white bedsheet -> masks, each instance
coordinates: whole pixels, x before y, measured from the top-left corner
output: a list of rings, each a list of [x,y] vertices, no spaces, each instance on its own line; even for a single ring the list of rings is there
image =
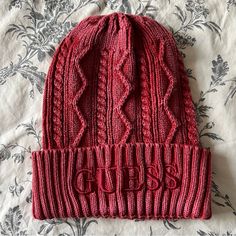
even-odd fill
[[[171,0],[147,1],[135,0],[131,1],[123,0],[100,1],[96,0],[80,0],[76,1],[68,0],[1,0],[0,5],[0,235],[80,235],[93,235],[97,236],[106,235],[134,235],[138,236],[171,235],[236,235],[236,65],[236,0]],[[32,218],[31,207],[31,150],[39,150],[41,146],[41,112],[44,81],[54,50],[62,39],[75,24],[90,15],[111,13],[115,11],[122,11],[127,13],[148,15],[166,26],[173,31],[179,48],[185,57],[185,66],[188,72],[192,95],[198,115],[198,125],[202,146],[211,147],[213,168],[212,197],[213,217],[209,220],[178,220],[174,221],[164,220],[147,220],[143,221],[95,218],[39,221]]]

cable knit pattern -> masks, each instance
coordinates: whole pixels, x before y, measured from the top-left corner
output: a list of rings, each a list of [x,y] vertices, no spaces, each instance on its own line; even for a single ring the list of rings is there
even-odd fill
[[[87,125],[86,121],[83,116],[79,108],[78,103],[79,100],[81,96],[85,90],[87,85],[87,81],[84,74],[83,69],[82,69],[80,64],[82,59],[86,54],[89,49],[88,47],[85,47],[81,53],[80,51],[79,57],[76,59],[78,60],[77,67],[78,75],[82,83],[81,87],[80,88],[77,92],[74,99],[73,100],[73,106],[79,118],[81,123],[81,127],[74,141],[73,146],[77,146],[78,145],[83,134]]]
[[[151,116],[152,118],[151,109],[151,102],[150,85],[148,77],[147,64],[144,55],[139,55],[140,61],[140,71],[141,87],[141,91],[142,111],[142,126],[143,138],[144,142],[152,142],[153,140],[152,128],[151,123],[152,125]]]
[[[166,74],[169,81],[169,85],[167,89],[165,96],[164,94],[163,102],[164,108],[171,122],[171,128],[166,140],[166,143],[170,143],[171,142],[175,132],[176,132],[178,126],[178,122],[168,105],[168,101],[171,95],[171,93],[173,89],[175,80],[174,81],[173,76],[171,72],[165,64],[163,60],[164,53],[164,49],[165,50],[163,41],[161,41],[160,44],[160,50],[159,59],[161,67],[163,68]]]
[[[37,219],[45,219],[75,217],[102,217],[134,219],[167,219],[192,218],[209,219],[211,215],[211,151],[200,146],[193,104],[184,65],[170,32],[155,21],[147,17],[121,13],[114,13],[107,15],[95,16],[87,18],[75,27],[59,46],[54,56],[47,75],[43,103],[43,150],[32,152],[32,206],[33,216]]]
[[[125,143],[127,139],[130,134],[131,128],[131,124],[130,122],[123,111],[122,110],[122,106],[124,105],[127,98],[131,91],[131,86],[128,80],[122,70],[125,63],[129,54],[129,52],[125,50],[120,54],[122,55],[118,64],[117,65],[117,72],[120,79],[123,83],[125,87],[125,90],[122,97],[121,97],[119,102],[116,108],[115,108],[120,116],[126,127],[125,133],[124,133],[120,143]]]
[[[178,62],[180,74],[182,82],[183,94],[184,103],[185,115],[187,124],[188,136],[190,143],[190,144],[197,145],[199,144],[198,132],[196,122],[196,118],[195,109],[193,104],[190,90],[189,85],[188,78],[186,74],[185,68],[180,53],[178,53]]]
[[[60,48],[60,50],[56,66],[54,82],[54,87],[53,108],[53,133],[54,133],[53,137],[57,147],[62,147],[62,124],[63,104],[63,81],[65,64],[66,56],[68,52],[67,39],[66,41],[65,39]]]
[[[106,128],[106,96],[107,90],[106,86],[107,86],[108,66],[108,53],[109,53],[106,49],[101,52],[100,63],[98,78],[98,82],[97,99],[97,129],[98,129],[97,133],[98,137],[97,136],[98,144],[101,144],[106,143],[107,139]]]

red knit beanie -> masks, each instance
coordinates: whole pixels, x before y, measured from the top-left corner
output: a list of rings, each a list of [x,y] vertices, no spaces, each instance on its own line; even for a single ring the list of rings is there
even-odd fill
[[[91,16],[80,22],[61,43],[55,53],[47,75],[43,100],[43,150],[32,152],[33,172],[33,216],[38,219],[73,217],[115,217],[132,219],[211,218],[211,157],[210,150],[200,146],[196,124],[195,113],[187,78],[182,59],[171,33],[157,22],[147,17],[120,13],[113,13],[109,15]]]

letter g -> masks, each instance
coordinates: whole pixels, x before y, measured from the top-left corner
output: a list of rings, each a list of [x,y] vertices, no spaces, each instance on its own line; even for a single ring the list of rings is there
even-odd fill
[[[92,182],[96,181],[95,180],[93,176],[93,174],[91,170],[87,169],[81,169],[81,170],[77,172],[75,182],[75,187],[77,191],[78,192],[83,194],[87,194],[93,192],[92,187]],[[83,189],[81,189],[81,186],[83,186]]]

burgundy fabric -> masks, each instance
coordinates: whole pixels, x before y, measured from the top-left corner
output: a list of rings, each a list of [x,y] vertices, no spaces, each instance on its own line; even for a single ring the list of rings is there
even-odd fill
[[[147,17],[121,13],[113,13],[109,15],[92,16],[83,20],[64,38],[54,55],[46,79],[43,102],[43,150],[32,152],[33,174],[33,216],[38,219],[73,217],[110,217],[148,219],[199,218],[206,219],[211,218],[211,154],[209,149],[200,146],[193,103],[183,62],[171,33],[157,22]]]

